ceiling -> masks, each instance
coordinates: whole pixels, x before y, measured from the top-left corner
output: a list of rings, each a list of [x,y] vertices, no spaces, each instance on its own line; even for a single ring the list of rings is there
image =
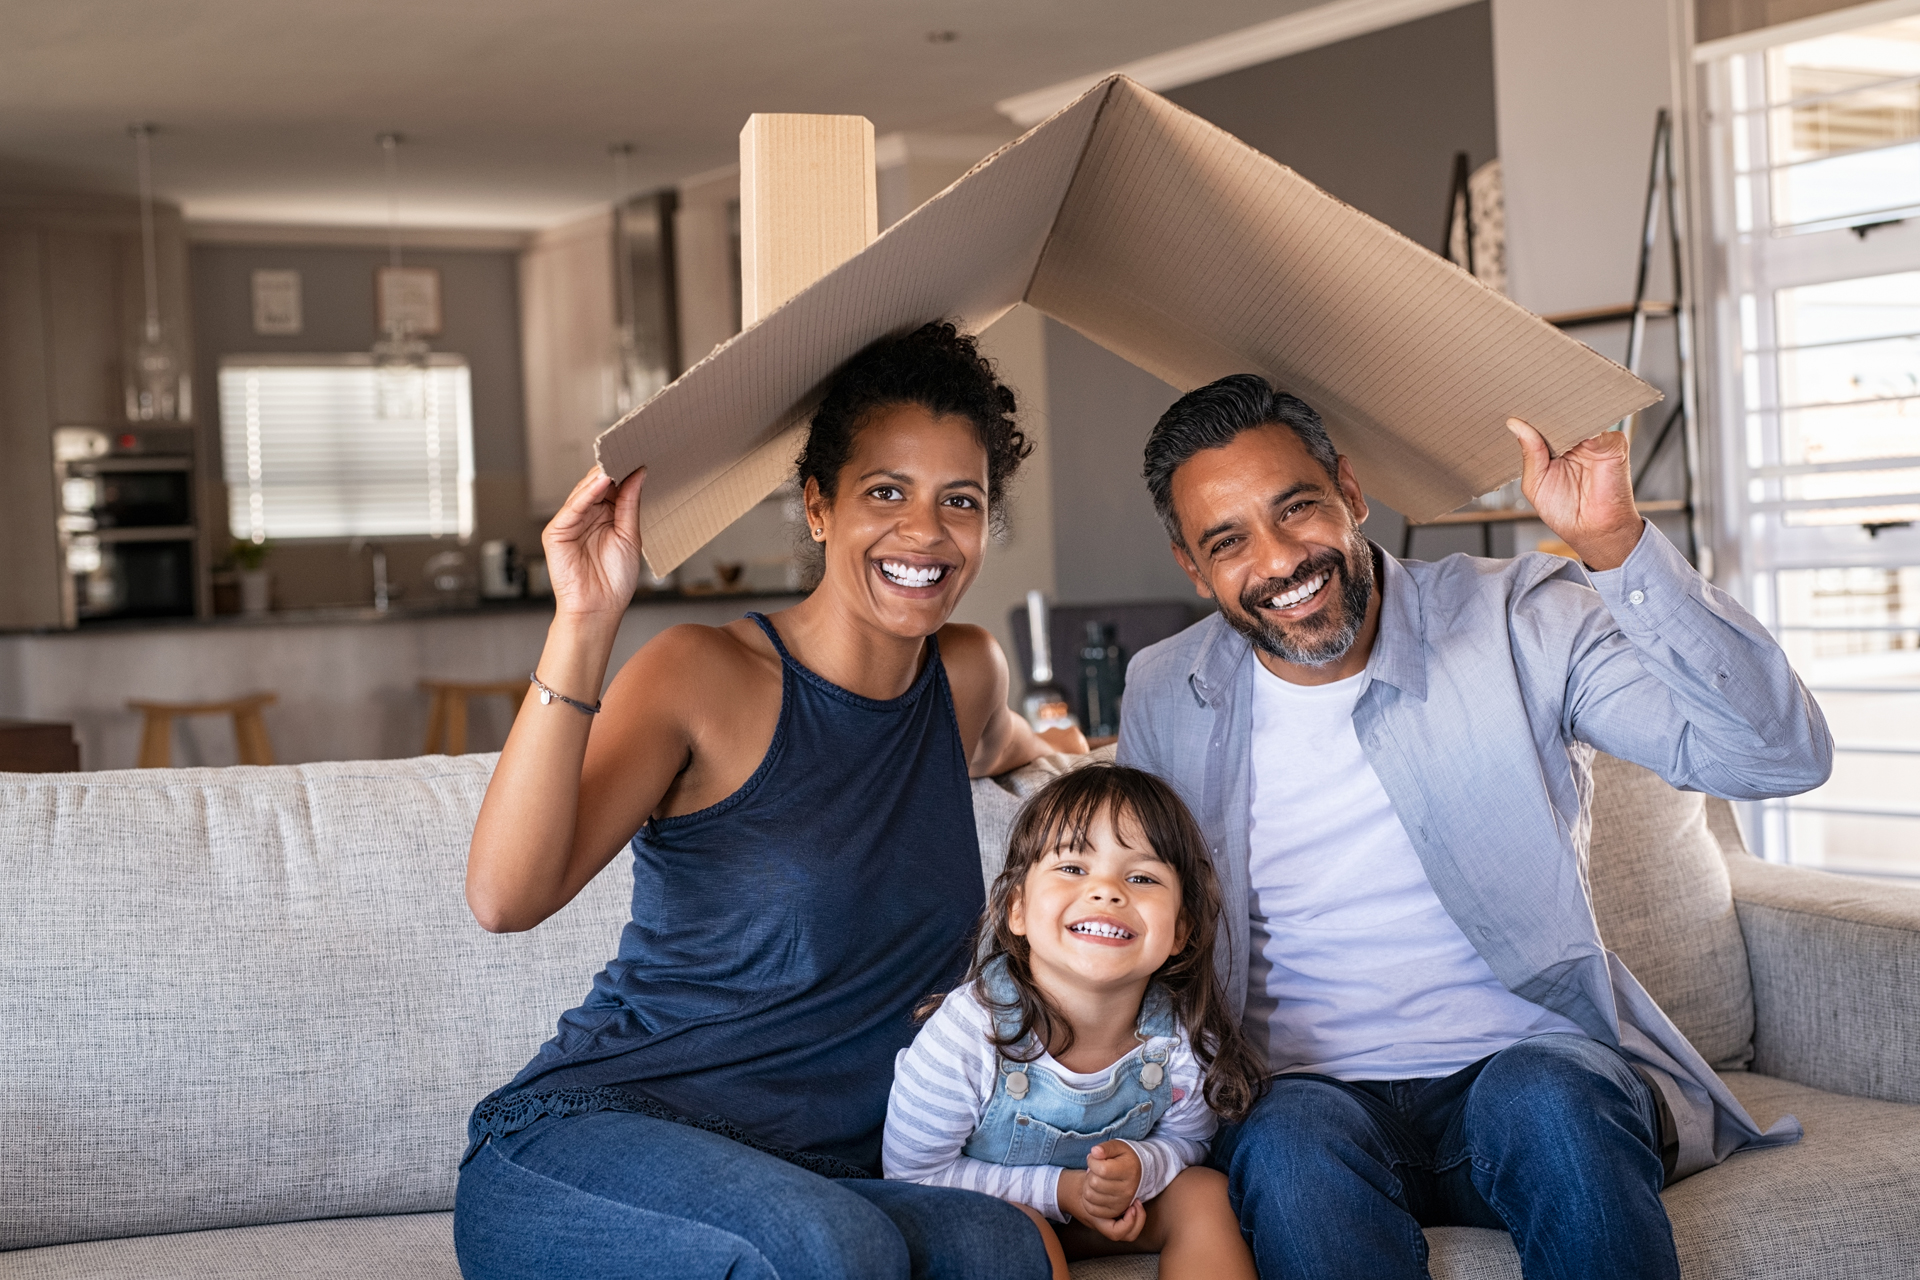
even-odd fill
[[[1014,133],[995,101],[1313,7],[1318,0],[710,0],[651,3],[592,0],[8,0],[0,3],[0,184],[125,191],[133,186],[129,123],[153,121],[155,185],[196,220],[372,225],[387,218],[378,133],[400,132],[400,220],[414,226],[528,228],[559,222],[610,197],[609,144],[631,141],[633,188],[659,187],[732,162],[743,118],[753,110],[866,114],[878,129]]]

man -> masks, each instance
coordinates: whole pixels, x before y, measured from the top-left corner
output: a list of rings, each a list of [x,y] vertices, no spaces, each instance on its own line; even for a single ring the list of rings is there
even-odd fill
[[[1223,1132],[1213,1151],[1266,1278],[1426,1277],[1425,1225],[1472,1225],[1510,1230],[1528,1277],[1678,1277],[1661,1187],[1745,1147],[1794,1140],[1791,1117],[1764,1135],[1600,939],[1583,884],[1592,748],[1644,765],[1678,786],[1733,798],[1777,797],[1818,785],[1830,771],[1831,742],[1819,710],[1759,623],[1699,577],[1633,507],[1625,436],[1604,433],[1554,458],[1540,434],[1516,419],[1526,498],[1585,564],[1547,555],[1402,564],[1359,534],[1368,509],[1357,479],[1308,404],[1241,374],[1188,393],[1164,414],[1147,443],[1145,477],[1180,564],[1218,614],[1143,652],[1131,663],[1118,759],[1168,777],[1193,807],[1207,833],[1225,893],[1222,968],[1247,1029],[1275,1072],[1272,1090],[1246,1121]]]

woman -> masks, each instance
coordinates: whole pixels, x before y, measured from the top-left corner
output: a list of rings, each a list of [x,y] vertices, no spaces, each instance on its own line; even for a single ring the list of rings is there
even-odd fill
[[[983,896],[968,779],[1020,766],[1049,749],[1007,706],[1007,665],[987,632],[946,622],[977,571],[1008,479],[1030,448],[1012,421],[1013,399],[968,339],[938,323],[871,347],[846,366],[816,413],[800,469],[811,538],[825,549],[822,583],[804,602],[770,617],[666,630],[627,662],[593,713],[617,626],[638,579],[640,473],[617,486],[596,471],[581,482],[543,535],[558,607],[536,674],[542,697],[527,699],[492,778],[471,845],[467,894],[477,919],[491,931],[530,929],[567,903],[632,840],[635,913],[610,964],[529,1066],[475,1109],[456,1207],[456,1242],[466,1276],[1046,1277],[1043,1242],[1019,1210],[986,1196],[875,1179],[894,1054],[912,1040],[914,1003],[960,979]]]

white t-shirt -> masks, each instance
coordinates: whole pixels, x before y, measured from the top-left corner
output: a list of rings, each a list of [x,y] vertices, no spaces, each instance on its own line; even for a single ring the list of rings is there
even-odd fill
[[[983,1117],[998,1080],[999,1054],[989,1039],[993,1021],[970,983],[949,995],[907,1048],[899,1051],[884,1133],[883,1165],[886,1178],[976,1191],[1030,1206],[1056,1222],[1067,1220],[1056,1199],[1061,1167],[1051,1165],[1003,1166],[964,1155],[963,1149]],[[1204,1101],[1200,1066],[1183,1031],[1172,1045],[1166,1068],[1175,1099],[1145,1139],[1127,1141],[1141,1161],[1141,1180],[1136,1199],[1145,1202],[1160,1194],[1179,1172],[1203,1159],[1218,1122]],[[1072,1089],[1092,1090],[1109,1084],[1114,1070],[1142,1051],[1137,1050],[1097,1073],[1074,1073],[1044,1052],[1031,1069],[1049,1071]]]
[[[1323,686],[1290,685],[1256,662],[1253,706],[1250,823],[1250,976],[1244,1026],[1275,1072],[1316,1072],[1349,1081],[1445,1076],[1531,1035],[1580,1030],[1571,1020],[1513,994],[1497,978],[1442,906],[1386,793],[1361,749],[1351,715],[1369,677],[1366,673]]]

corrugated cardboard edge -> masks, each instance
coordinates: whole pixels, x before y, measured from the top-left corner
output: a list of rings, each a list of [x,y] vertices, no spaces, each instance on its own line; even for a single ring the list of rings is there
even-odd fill
[[[893,324],[869,327],[804,393],[789,401],[766,431],[737,460],[714,471],[687,491],[671,495],[666,506],[642,500],[642,542],[648,564],[658,575],[669,571],[788,478],[803,442],[807,421],[841,362],[889,332],[904,332],[932,319],[953,318],[975,333],[1016,305],[1032,274],[1071,181],[1071,172],[1058,184],[1058,197],[1036,209],[1030,260],[987,305],[963,294],[982,292],[976,284],[949,290],[949,302],[916,310],[906,307]],[[608,474],[621,478],[646,461],[640,425],[674,408],[674,402],[712,385],[721,367],[766,356],[790,355],[794,328],[816,319],[861,274],[873,274],[875,261],[901,256],[901,241],[909,242],[909,252],[936,253],[956,235],[942,233],[941,222],[954,222],[953,203],[994,198],[968,179],[1027,148],[1045,148],[1049,127],[1080,110],[1088,113],[1083,135],[1072,146],[1071,169],[1077,171],[1099,107],[1088,102],[1105,94],[1102,85],[979,162],[963,177],[881,234],[874,243],[727,341],[643,405],[616,422],[596,439],[596,454]],[[888,301],[866,298],[866,310],[885,309]],[[975,239],[995,239],[997,231],[973,229]],[[1021,240],[1017,224],[1004,238]]]
[[[1026,301],[1184,392],[1231,372],[1257,372],[1314,404],[1369,491],[1417,520],[1438,515],[1518,474],[1520,453],[1503,423],[1510,414],[1532,419],[1556,448],[1565,449],[1660,396],[1651,386],[1387,225],[1346,204],[1212,123],[1122,78],[1116,79]],[[1290,295],[1319,274],[1336,285],[1295,305]],[[1392,282],[1376,288],[1348,287],[1366,269]],[[1434,324],[1435,308],[1461,317],[1452,327]],[[1183,236],[1187,226],[1229,229],[1218,235]],[[1345,341],[1331,340],[1326,327],[1345,320]],[[1208,272],[1212,263],[1232,268],[1231,276]],[[1317,348],[1317,354],[1294,360],[1299,347]]]
[[[718,348],[647,403],[607,429],[596,441],[596,454],[609,474],[622,478],[645,460],[647,430],[636,430],[648,417],[677,417],[676,404],[695,392],[706,397],[722,365],[780,356],[807,356],[809,352],[792,349],[797,335],[783,333],[842,305],[839,294],[847,291],[871,312],[886,302],[859,296],[853,279],[874,274],[873,259],[900,256],[901,241],[926,240],[921,251],[938,254],[942,244],[935,229],[953,205],[966,203],[971,188],[978,197],[978,176],[1043,138],[1052,127],[1096,99],[1057,203],[1049,210],[1032,267],[1004,298],[987,305],[974,297],[972,315],[955,317],[971,330],[983,328],[1023,298],[1051,314],[1038,286],[1104,123],[1115,88],[1164,106],[1308,189],[1346,220],[1358,219],[1431,264],[1498,300],[1506,320],[1576,349],[1588,367],[1630,379],[1636,402],[1608,408],[1604,421],[1577,424],[1547,423],[1549,441],[1563,449],[1622,415],[1660,398],[1652,388],[1397,232],[1321,191],[1289,169],[1202,119],[1117,76],[1107,78],[1027,133],[1000,148],[937,196],[886,231],[869,247]],[[668,504],[642,502],[643,538],[647,559],[656,573],[668,572],[789,477],[804,438],[806,423],[838,364],[875,339],[954,313],[957,303],[901,314],[833,356],[803,392],[789,397],[739,456],[667,498]],[[1456,477],[1421,494],[1394,482],[1394,470],[1382,467],[1370,478],[1385,500],[1416,519],[1428,518],[1500,483],[1517,472],[1518,452],[1505,437],[1508,462],[1491,481],[1475,489]],[[1116,343],[1083,316],[1054,316],[1184,391],[1178,373],[1157,357],[1152,344]],[[1213,342],[1221,372],[1260,369],[1230,347]],[[1337,439],[1358,446],[1354,424],[1333,413],[1328,422]],[[1181,329],[1189,347],[1198,335],[1170,315],[1168,327]],[[1421,452],[1416,446],[1388,433],[1401,451]]]

